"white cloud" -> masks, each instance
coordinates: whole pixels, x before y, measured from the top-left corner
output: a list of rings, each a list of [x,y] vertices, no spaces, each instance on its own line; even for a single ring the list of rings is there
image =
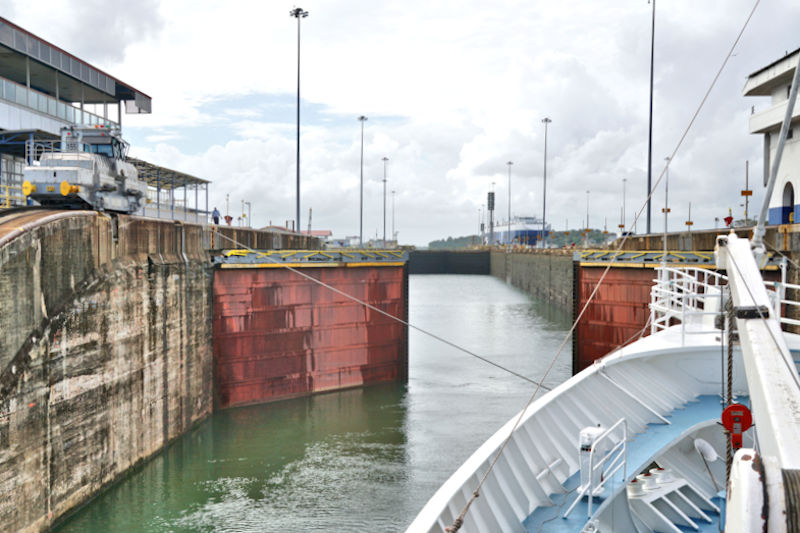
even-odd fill
[[[402,241],[423,244],[433,239],[476,232],[478,211],[492,182],[496,182],[499,216],[506,214],[507,160],[513,160],[512,185],[514,212],[541,215],[543,116],[552,117],[548,140],[548,218],[556,229],[583,224],[589,190],[591,225],[616,227],[621,205],[622,178],[627,178],[628,220],[645,199],[651,6],[638,0],[493,3],[408,1],[401,4],[328,0],[302,6],[311,12],[302,22],[303,135],[302,140],[302,226],[307,223],[308,207],[313,207],[313,226],[331,228],[337,236],[357,234],[360,137],[358,114],[370,116],[365,126],[365,236],[382,231],[382,157],[389,157],[389,190],[396,189],[397,225]],[[28,14],[20,0],[15,1],[15,22],[69,50],[88,50],[85,57],[153,97],[153,115],[123,117],[124,124],[135,127],[144,141],[132,149],[137,156],[212,180],[211,203],[222,208],[228,193],[236,205],[249,198],[257,225],[294,218],[295,154],[293,115],[296,77],[296,21],[287,14],[292,5],[241,0],[235,4],[174,0],[125,13],[128,23],[117,42],[108,36],[123,18],[113,17],[96,39],[97,51],[86,48],[99,21],[85,14],[82,2],[49,2],[55,13],[70,13],[67,32]],[[751,183],[760,183],[760,140],[746,132],[749,106],[765,104],[740,96],[745,76],[798,46],[793,23],[800,15],[800,4],[782,0],[762,4],[670,170],[670,193],[675,229],[682,225],[690,200],[696,228],[713,226],[713,219],[738,206],[745,159],[750,159]],[[753,4],[750,0],[677,1],[659,4],[657,16],[653,167],[656,180]],[[653,229],[660,232],[663,191],[654,193]],[[267,107],[263,101],[280,101],[282,107]]]

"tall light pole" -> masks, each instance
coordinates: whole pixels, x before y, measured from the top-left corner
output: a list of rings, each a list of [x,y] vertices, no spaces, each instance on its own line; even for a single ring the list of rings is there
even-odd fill
[[[651,38],[650,84],[649,118],[648,154],[647,173],[647,234],[651,233],[651,197],[652,163],[652,133],[653,111],[653,85],[654,63],[654,47],[655,17],[656,1],[652,0],[652,15]]]
[[[670,157],[665,157],[666,165],[665,195],[664,216],[664,232],[663,241],[664,256],[663,263],[666,264],[667,260],[668,247],[667,246],[668,218],[669,209],[668,204],[668,193],[669,171]]]
[[[495,182],[492,182],[492,189],[487,197],[487,208],[489,212],[489,244],[491,247],[494,243],[494,221],[495,199]]]
[[[392,231],[391,236],[392,234],[393,241],[396,241],[395,222],[395,190],[391,190],[392,200]]]
[[[510,246],[512,242],[511,227],[511,168],[513,164],[512,160],[507,162],[508,168],[508,221],[508,245]]]
[[[627,178],[623,178],[623,197],[622,220],[622,225],[623,223],[622,229],[624,233],[627,226],[626,213],[626,186]]]
[[[296,222],[295,226],[298,233],[300,232],[300,34],[300,23],[301,19],[307,17],[309,13],[301,8],[297,7],[290,11],[290,16],[297,18],[297,75],[297,122],[296,145]]]
[[[357,118],[361,123],[361,147],[360,170],[360,208],[359,231],[359,246],[363,248],[363,157],[364,135],[364,122],[368,120],[367,117],[362,115]]]
[[[546,248],[546,199],[547,155],[547,140],[548,124],[553,121],[547,117],[541,120],[545,126],[544,149],[543,176],[543,201],[542,224],[542,248]]]
[[[586,219],[585,242],[585,247],[588,247],[589,223],[589,197],[590,191],[586,189]]]
[[[382,159],[384,164],[383,187],[383,248],[386,248],[386,185],[387,181],[386,172],[387,167],[388,157],[383,157]]]

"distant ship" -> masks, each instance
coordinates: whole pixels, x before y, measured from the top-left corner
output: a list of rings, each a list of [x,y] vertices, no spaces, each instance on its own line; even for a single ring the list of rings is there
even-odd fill
[[[496,244],[507,244],[535,246],[542,238],[542,233],[543,221],[535,217],[522,217],[516,216],[511,218],[511,223],[500,223],[495,226],[492,242]],[[547,231],[550,232],[550,226],[547,224]]]

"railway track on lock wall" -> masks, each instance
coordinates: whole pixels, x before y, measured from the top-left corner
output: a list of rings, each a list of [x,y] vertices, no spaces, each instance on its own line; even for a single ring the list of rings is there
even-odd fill
[[[37,207],[14,207],[0,210],[0,247],[1,247],[23,233],[39,225],[48,221],[71,216],[84,216],[97,213],[93,211],[82,211],[58,209],[53,209]]]

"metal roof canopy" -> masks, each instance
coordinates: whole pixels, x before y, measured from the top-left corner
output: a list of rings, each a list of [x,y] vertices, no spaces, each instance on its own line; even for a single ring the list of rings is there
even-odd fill
[[[800,48],[788,52],[782,57],[776,60],[764,67],[750,74],[747,78],[743,92],[745,96],[769,96],[774,88],[780,85],[786,84],[790,84],[794,73],[794,69],[797,62],[794,58],[800,50]],[[766,76],[758,80],[758,76],[777,66],[783,62],[787,62],[782,72],[776,72],[773,78]]]
[[[126,160],[135,166],[139,174],[139,178],[147,182],[149,186],[156,187],[162,189],[175,189],[189,185],[199,185],[211,183],[210,181],[164,167],[160,166],[135,158],[127,157]]]
[[[0,17],[0,75],[26,86],[26,58],[30,66],[30,87],[55,96],[57,82],[59,99],[72,102],[81,102],[93,104],[125,101],[127,113],[151,113],[151,99],[148,95],[113,77],[58,47],[34,35],[4,18]],[[56,72],[64,76],[55,76]]]
[[[59,139],[59,137],[43,130],[34,129],[28,130],[0,130],[0,153],[10,154],[20,156],[25,156],[25,145],[28,140],[52,142]]]

